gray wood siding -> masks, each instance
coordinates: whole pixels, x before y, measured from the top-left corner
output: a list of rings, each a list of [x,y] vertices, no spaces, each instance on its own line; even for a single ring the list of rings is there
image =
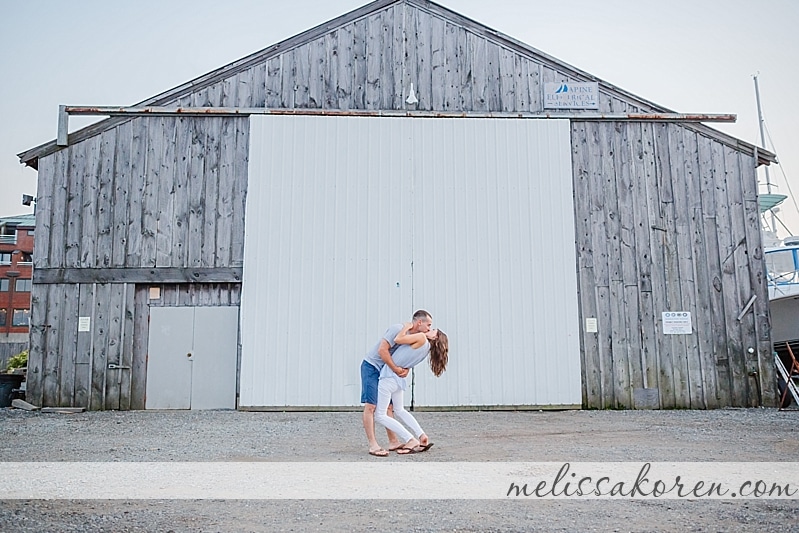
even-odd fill
[[[83,407],[91,410],[144,409],[149,308],[155,306],[238,306],[240,302],[240,284],[137,285],[124,283],[101,284],[62,284],[34,285],[35,312],[46,309],[44,322],[37,329],[31,340],[38,346],[29,359],[28,400],[41,406]],[[91,327],[89,332],[78,332],[78,317],[90,317]],[[161,299],[149,300],[149,287],[161,287]],[[108,368],[112,365],[123,368]]]
[[[590,408],[635,408],[635,389],[657,389],[661,408],[716,408],[722,406],[774,405],[774,382],[761,247],[757,211],[754,155],[747,156],[676,124],[573,122],[572,131],[580,312],[582,325],[586,318],[598,318],[598,333],[582,332],[583,390],[584,404]],[[693,319],[693,335],[664,335],[661,314],[665,311],[690,311]],[[738,318],[752,297],[756,297],[748,312]]]

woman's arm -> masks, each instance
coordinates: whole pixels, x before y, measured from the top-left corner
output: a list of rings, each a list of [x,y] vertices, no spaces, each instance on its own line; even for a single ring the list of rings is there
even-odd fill
[[[412,327],[412,323],[405,323],[403,328],[397,335],[394,340],[396,344],[404,344],[411,345],[412,348],[420,348],[427,340],[425,333],[408,333],[408,330]]]

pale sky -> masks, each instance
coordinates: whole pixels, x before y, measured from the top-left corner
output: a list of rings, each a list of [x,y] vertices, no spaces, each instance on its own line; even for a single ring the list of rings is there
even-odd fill
[[[771,181],[777,185],[773,192],[796,195],[784,203],[779,215],[794,234],[799,234],[799,145],[799,1],[790,0],[571,0],[562,3],[546,0],[442,0],[438,3],[641,97],[681,113],[730,113],[738,115],[738,123],[710,125],[744,140],[760,145],[753,77],[758,72],[764,117],[771,138],[765,146],[777,154],[781,164],[770,168]],[[21,166],[15,154],[56,138],[58,104],[129,106],[368,3],[364,0],[118,0],[0,0],[0,217],[32,212],[21,204],[21,194],[36,194],[36,171]],[[72,117],[71,130],[91,119]]]

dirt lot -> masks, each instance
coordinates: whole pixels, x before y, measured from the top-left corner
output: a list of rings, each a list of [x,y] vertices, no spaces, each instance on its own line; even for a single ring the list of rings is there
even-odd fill
[[[0,409],[0,452],[6,461],[430,461],[442,462],[499,461],[603,462],[608,461],[773,461],[799,458],[799,413],[763,409],[706,411],[418,412],[417,417],[436,445],[427,453],[406,457],[375,458],[368,456],[358,413],[138,412],[110,412],[55,415]],[[41,500],[0,502],[0,531],[519,531],[799,531],[799,500],[682,500],[584,501],[514,499],[510,500],[417,500],[155,501]]]

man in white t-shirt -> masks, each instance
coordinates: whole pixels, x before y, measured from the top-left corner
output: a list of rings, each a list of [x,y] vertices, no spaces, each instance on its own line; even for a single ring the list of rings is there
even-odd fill
[[[361,365],[362,394],[361,401],[364,405],[363,418],[363,424],[369,444],[369,453],[374,456],[385,457],[392,451],[403,446],[395,434],[387,430],[389,442],[389,450],[383,449],[376,440],[375,433],[374,416],[378,395],[378,386],[380,372],[384,365],[388,365],[399,377],[406,377],[410,370],[397,366],[393,361],[391,355],[396,348],[395,337],[403,328],[403,324],[399,323],[389,327],[380,340],[367,354]],[[426,333],[432,328],[432,317],[427,311],[419,310],[414,313],[412,320],[412,326],[407,333]],[[391,409],[388,414],[392,414]]]

